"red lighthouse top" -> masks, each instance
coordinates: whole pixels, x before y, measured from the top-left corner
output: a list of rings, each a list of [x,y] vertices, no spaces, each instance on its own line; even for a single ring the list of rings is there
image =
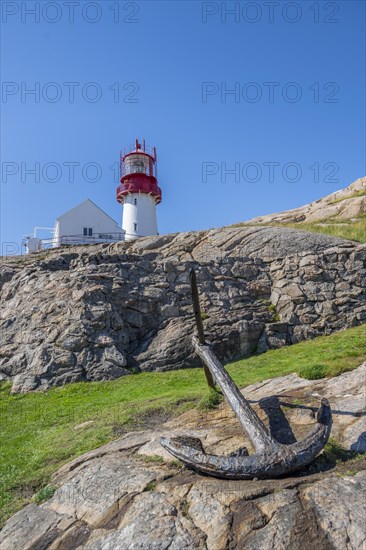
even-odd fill
[[[150,194],[154,199],[156,204],[160,203],[162,199],[162,194],[161,190],[158,186],[157,177],[157,157],[155,147],[145,147],[145,139],[141,145],[136,138],[135,144],[120,152],[120,178],[121,184],[117,189],[117,201],[123,204],[125,195],[136,193]]]

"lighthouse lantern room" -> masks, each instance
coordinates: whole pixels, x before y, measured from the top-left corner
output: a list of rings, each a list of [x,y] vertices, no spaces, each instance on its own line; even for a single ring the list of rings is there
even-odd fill
[[[156,205],[160,203],[162,199],[162,194],[161,190],[158,186],[157,173],[157,157],[155,147],[147,147],[144,139],[141,145],[136,138],[135,144],[126,150],[121,151],[120,160],[120,184],[117,189],[117,201],[123,205],[123,212],[122,229],[126,231],[125,239],[130,240],[138,237],[158,234],[156,214]]]

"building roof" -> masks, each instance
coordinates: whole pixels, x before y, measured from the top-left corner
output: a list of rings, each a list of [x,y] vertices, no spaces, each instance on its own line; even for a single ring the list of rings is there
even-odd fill
[[[120,229],[122,229],[121,228],[116,221],[97,205],[91,200],[87,199],[72,208],[56,218],[56,222],[63,218],[66,214],[68,214],[74,210],[78,209],[80,207],[85,204],[89,203],[91,204],[100,211],[106,216]]]

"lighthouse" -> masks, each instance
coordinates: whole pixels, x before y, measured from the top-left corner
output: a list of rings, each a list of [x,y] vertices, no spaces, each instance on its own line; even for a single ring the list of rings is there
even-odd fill
[[[158,235],[156,212],[156,205],[160,203],[162,199],[162,194],[161,190],[158,186],[157,175],[157,156],[155,147],[147,147],[144,139],[141,145],[136,138],[135,144],[127,149],[121,151],[120,158],[120,184],[117,189],[117,201],[123,205],[123,211],[122,228],[125,232],[125,239],[129,240],[144,236]]]

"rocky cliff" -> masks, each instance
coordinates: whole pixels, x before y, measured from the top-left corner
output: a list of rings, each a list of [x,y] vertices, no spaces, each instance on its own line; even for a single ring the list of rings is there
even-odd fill
[[[205,329],[217,355],[225,361],[356,325],[366,321],[366,246],[336,238],[283,228],[242,227],[143,238],[133,242],[65,248],[21,258],[3,258],[1,264],[1,339],[0,373],[2,378],[12,380],[14,392],[37,390],[74,381],[112,379],[139,371],[178,369],[200,365],[191,348],[191,338],[194,322],[192,312],[188,272],[193,265],[197,268]]]
[[[180,466],[160,445],[159,436],[188,434],[200,438],[208,452],[227,454],[244,444],[250,446],[231,410],[224,402],[218,409],[207,413],[193,410],[162,425],[159,432],[146,431],[130,433],[118,440],[81,456],[61,468],[52,478],[53,497],[39,506],[32,502],[8,520],[0,537],[1,550],[128,550],[132,549],[209,550],[267,550],[278,549],[301,550],[359,550],[365,546],[365,495],[366,488],[365,459],[355,454],[366,450],[364,385],[366,370],[365,365],[333,379],[314,381],[304,380],[294,374],[258,383],[245,389],[245,394],[274,436],[283,443],[290,443],[308,433],[314,425],[314,412],[319,404],[319,395],[328,397],[333,411],[333,435],[344,448],[342,459],[334,452],[327,452],[299,474],[284,478],[264,481],[227,481],[201,476]]]
[[[345,188],[335,192],[320,199],[304,206],[294,209],[274,214],[270,214],[252,219],[246,223],[253,224],[274,224],[299,223],[309,223],[323,221],[329,219],[342,221],[343,220],[357,219],[366,213],[366,177],[362,177],[357,180]]]

